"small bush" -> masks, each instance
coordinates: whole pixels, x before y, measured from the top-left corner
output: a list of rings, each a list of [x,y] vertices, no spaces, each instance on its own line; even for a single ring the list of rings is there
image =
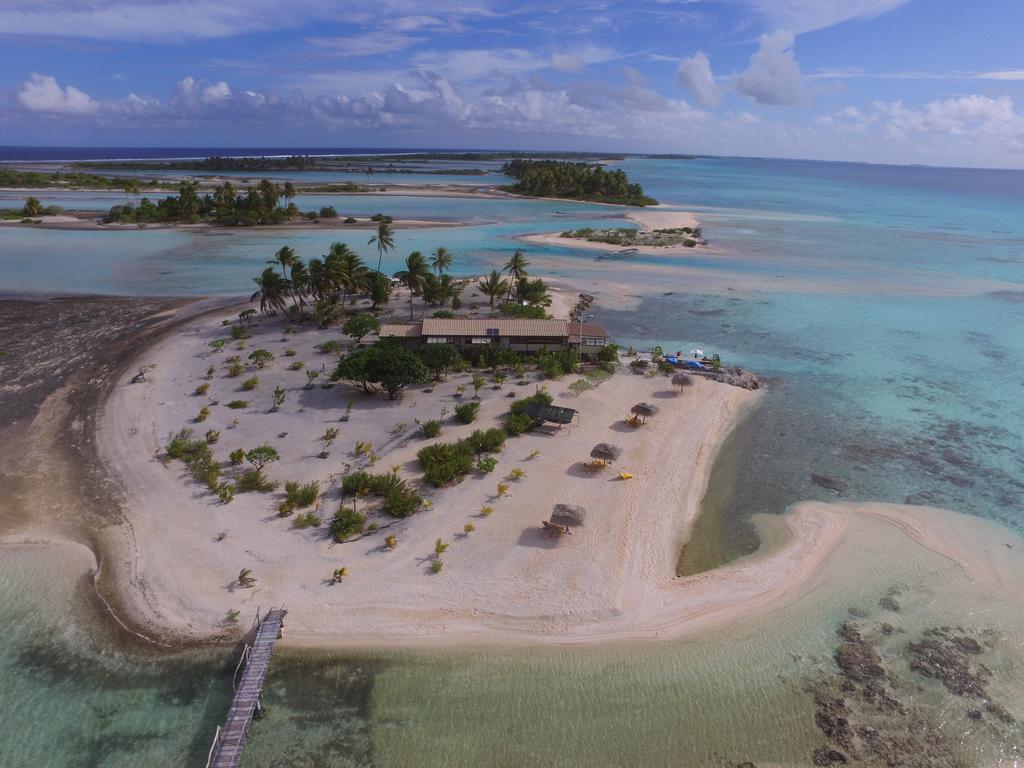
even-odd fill
[[[239,448],[232,451],[229,455],[230,463],[234,466],[238,466],[243,463],[245,456],[245,449]]]
[[[478,459],[475,466],[477,470],[485,474],[493,471],[497,465],[497,459],[490,456],[485,456]]]
[[[437,437],[441,432],[441,422],[437,420],[429,420],[420,424],[420,431],[422,436],[429,439]]]
[[[485,517],[489,517],[494,511],[494,507],[486,505],[481,508],[480,512],[481,516]]]
[[[454,410],[456,418],[463,424],[470,424],[475,420],[480,406],[479,402],[468,402],[457,405]]]
[[[223,503],[229,503],[233,500],[235,492],[235,488],[233,485],[224,483],[218,488],[218,494],[219,500]],[[218,540],[224,539],[218,533]]]
[[[286,357],[295,357],[297,354],[296,350],[292,349],[287,349],[284,353]]]
[[[442,487],[466,475],[473,469],[473,452],[471,447],[463,441],[459,443],[438,443],[421,449],[417,455],[425,473],[425,480],[436,487]]]
[[[365,516],[348,507],[343,506],[334,514],[330,527],[330,532],[336,542],[343,542],[350,538],[363,532],[366,520]]]
[[[463,442],[470,446],[475,454],[499,452],[507,437],[506,431],[499,427],[494,427],[486,430],[476,430],[467,438]]]
[[[332,339],[318,345],[319,352],[326,354],[338,354],[341,350],[341,345],[339,341]]]
[[[278,487],[278,483],[267,478],[260,470],[253,469],[245,471],[239,475],[236,481],[236,492],[240,493],[251,492],[261,492],[265,493],[274,491]]]
[[[321,522],[320,518],[314,511],[307,511],[296,516],[294,519],[292,524],[295,529],[303,529],[320,526]]]
[[[241,387],[242,391],[251,391],[257,388],[259,384],[259,380],[258,376],[252,376],[242,382]]]
[[[438,559],[431,560],[430,569],[433,574],[437,574],[441,572],[444,565],[442,560]]]
[[[286,499],[293,507],[300,508],[308,506],[316,502],[320,492],[319,484],[316,480],[306,484],[300,484],[296,481],[286,481],[285,486]]]
[[[387,514],[396,518],[406,518],[415,512],[423,502],[422,498],[407,487],[402,480],[402,486],[393,488],[387,494],[381,508]]]
[[[533,419],[524,413],[513,413],[508,416],[504,423],[504,428],[507,433],[512,436],[517,436],[529,430],[533,424]]]
[[[302,370],[304,367],[304,363],[301,361],[294,361],[288,366],[288,370],[295,371]]]
[[[213,445],[219,441],[220,437],[220,431],[212,429],[206,432],[205,437],[207,444]]]
[[[240,340],[248,338],[249,334],[245,328],[239,325],[233,325],[231,328],[231,335],[232,339],[236,340]]]
[[[205,407],[201,408],[195,420],[197,422],[201,422],[205,421],[208,417],[210,413],[210,408],[203,406]]]
[[[209,383],[203,383],[196,387],[193,395],[199,396],[203,396],[207,394],[209,390]]]
[[[234,378],[242,375],[245,371],[245,366],[239,361],[237,362],[229,362],[228,369],[228,376]]]
[[[231,409],[243,409],[248,407],[249,402],[245,400],[234,400],[227,403],[226,406]]]

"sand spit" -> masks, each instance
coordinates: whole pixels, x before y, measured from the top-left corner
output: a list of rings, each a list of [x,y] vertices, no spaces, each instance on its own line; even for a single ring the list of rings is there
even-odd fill
[[[711,249],[703,244],[688,248],[682,245],[664,246],[626,246],[590,241],[583,239],[562,237],[560,232],[524,235],[518,239],[532,244],[607,252],[621,251],[625,248],[636,248],[640,253],[650,255],[692,255],[696,252],[706,252]],[[688,227],[695,230],[702,225],[694,213],[686,212],[647,210],[630,210],[624,214],[625,218],[637,224],[641,230],[648,231],[652,230]]]

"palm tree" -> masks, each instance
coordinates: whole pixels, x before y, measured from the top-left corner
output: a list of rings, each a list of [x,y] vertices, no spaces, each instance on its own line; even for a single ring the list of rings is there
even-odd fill
[[[297,193],[294,184],[289,181],[284,184],[283,191],[283,196],[287,201],[289,205],[290,205],[296,196]]]
[[[511,299],[512,292],[516,286],[519,280],[527,276],[527,268],[530,264],[522,251],[516,250],[503,269],[509,274],[510,280],[506,301]]]
[[[308,267],[308,286],[310,295],[316,300],[320,300],[325,298],[334,294],[333,286],[332,284],[324,262],[320,259],[315,258],[310,260]]]
[[[509,288],[508,282],[495,269],[490,274],[478,281],[477,286],[482,293],[490,298],[490,306],[493,310],[495,302],[495,297],[504,294]]]
[[[383,253],[389,251],[394,248],[394,244],[393,231],[390,224],[385,221],[381,221],[378,226],[377,234],[368,240],[368,245],[376,245],[379,255],[378,265],[376,270],[379,275]]]
[[[334,291],[340,292],[342,305],[346,302],[348,294],[366,286],[367,269],[360,256],[349,249],[347,245],[337,242],[332,244],[324,262],[328,280]]]
[[[421,292],[427,278],[430,274],[426,263],[420,251],[414,251],[406,258],[406,269],[398,272],[394,275],[410,289],[410,320],[413,320],[413,296]]]
[[[452,266],[453,260],[453,256],[445,247],[438,247],[433,253],[430,262],[431,267],[436,271],[438,277]]]
[[[267,262],[269,264],[275,264],[280,265],[282,277],[287,278],[287,271],[298,259],[297,255],[293,247],[288,246],[284,246],[275,253],[275,258]]]
[[[310,279],[310,275],[304,262],[300,259],[296,258],[290,267],[290,282],[294,304],[298,309],[298,318],[302,320],[302,309],[304,305],[304,297],[309,287]]]
[[[273,267],[267,267],[258,278],[253,278],[258,286],[258,290],[252,294],[250,301],[255,301],[258,297],[260,300],[260,310],[266,312],[270,309],[284,311],[286,304],[286,299],[290,286],[289,281],[277,273]]]

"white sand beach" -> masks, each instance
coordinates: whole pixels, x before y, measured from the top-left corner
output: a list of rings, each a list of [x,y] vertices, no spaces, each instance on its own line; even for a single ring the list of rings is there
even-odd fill
[[[523,235],[518,239],[533,244],[608,252],[619,251],[626,247],[635,248],[641,253],[652,255],[692,255],[697,251],[706,251],[712,248],[702,242],[692,248],[681,245],[663,246],[640,245],[636,246],[626,246],[590,241],[580,238],[563,238],[560,232]],[[630,210],[624,213],[624,218],[635,223],[642,231],[652,231],[658,229],[674,229],[686,227],[697,229],[702,225],[694,213],[687,212],[656,210]]]

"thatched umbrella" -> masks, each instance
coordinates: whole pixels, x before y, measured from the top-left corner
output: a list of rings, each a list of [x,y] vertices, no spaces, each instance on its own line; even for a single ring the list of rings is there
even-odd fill
[[[558,525],[573,526],[582,526],[586,516],[586,511],[583,507],[579,506],[564,504],[555,504],[550,519],[551,523]]]
[[[546,521],[542,521],[542,527],[544,534],[550,538],[560,539],[562,536],[571,534],[567,526],[560,525]]]
[[[672,384],[680,387],[680,391],[685,387],[693,384],[692,378],[688,374],[681,372],[674,374],[671,380]]]
[[[618,459],[622,451],[619,447],[606,443],[599,443],[591,451],[590,456],[595,459],[600,459],[610,461],[614,461]]]
[[[655,415],[659,410],[656,406],[643,402],[633,405],[631,411],[633,414],[642,418],[645,423],[646,418]]]

